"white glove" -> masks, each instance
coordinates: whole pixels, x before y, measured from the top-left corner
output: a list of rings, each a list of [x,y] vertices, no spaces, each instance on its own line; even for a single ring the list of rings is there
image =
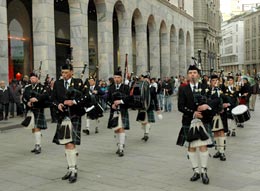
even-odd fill
[[[129,84],[129,80],[127,78],[124,83],[126,85],[128,85]]]
[[[163,115],[162,114],[158,114],[157,116],[159,120],[162,120],[163,119]]]

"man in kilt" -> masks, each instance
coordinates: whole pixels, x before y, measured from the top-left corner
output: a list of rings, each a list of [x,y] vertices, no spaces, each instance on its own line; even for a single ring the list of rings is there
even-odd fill
[[[86,91],[89,92],[90,95],[92,95],[92,97],[96,103],[97,105],[100,101],[100,96],[104,95],[104,92],[101,91],[100,86],[96,84],[96,81],[94,77],[92,76],[91,75],[85,83],[86,84],[88,84]],[[101,117],[96,113],[96,114],[90,112],[86,114],[86,129],[83,129],[83,132],[87,134],[85,135],[89,135],[90,133],[90,120],[96,121],[95,122],[96,126],[95,127],[95,131],[96,135],[99,131],[98,129],[99,119],[97,118]],[[97,107],[99,106],[94,106]]]
[[[150,82],[150,76],[148,72],[142,74],[140,80],[148,82],[149,86],[150,96],[150,104],[147,110],[138,110],[138,113],[136,121],[137,121],[141,123],[141,126],[144,131],[144,135],[142,139],[141,140],[145,141],[146,143],[149,138],[149,134],[151,126],[150,123],[155,123],[155,120],[154,111],[156,111],[159,119],[162,119],[162,116],[160,112],[160,108],[159,103],[157,97],[156,87],[152,86],[152,85]]]
[[[80,145],[81,139],[81,116],[85,114],[83,106],[84,107],[89,98],[90,97],[82,92],[84,88],[83,83],[81,79],[73,78],[73,67],[70,63],[62,66],[62,79],[55,81],[53,89],[52,99],[54,104],[58,110],[58,120],[56,132],[54,137],[53,142],[59,145],[65,144],[65,153],[68,166],[68,171],[62,178],[62,180],[69,180],[69,183],[73,183],[77,181],[77,159],[78,153],[76,149],[76,145]],[[71,128],[69,137],[72,137],[72,141],[66,142],[61,142],[61,136],[63,132],[62,127],[63,121],[69,119],[71,122]]]
[[[206,96],[206,92],[209,91],[207,85],[199,83],[200,71],[195,65],[191,65],[188,69],[187,74],[188,79],[190,83],[186,86],[180,87],[178,97],[178,110],[183,113],[182,120],[182,125],[184,136],[186,140],[186,145],[188,148],[188,158],[190,159],[194,173],[190,180],[191,181],[197,181],[201,176],[203,184],[209,184],[209,179],[207,173],[207,167],[208,159],[209,155],[207,147],[208,145],[212,145],[211,130],[211,125],[212,119],[214,115],[213,110],[219,103],[219,99],[215,100],[207,100]],[[196,152],[198,148],[199,152]]]
[[[111,104],[110,114],[108,123],[108,127],[109,129],[113,129],[116,135],[118,141],[117,144],[118,148],[116,152],[116,154],[120,157],[124,156],[125,138],[126,137],[125,130],[129,130],[130,129],[129,125],[129,121],[128,104],[127,106],[129,95],[129,86],[122,83],[122,72],[117,70],[114,74],[114,84],[109,87],[108,94],[108,104]]]
[[[31,73],[30,76],[30,81],[31,83],[25,86],[25,89],[23,95],[22,100],[26,107],[27,112],[28,111],[30,110],[34,115],[34,119],[35,119],[34,123],[34,127],[32,130],[33,135],[34,133],[35,141],[35,147],[31,152],[36,154],[40,154],[41,152],[41,136],[42,138],[41,130],[43,130],[47,129],[47,125],[44,113],[44,106],[45,108],[49,97],[48,96],[47,92],[42,84],[39,83],[39,81],[38,77],[35,73]]]

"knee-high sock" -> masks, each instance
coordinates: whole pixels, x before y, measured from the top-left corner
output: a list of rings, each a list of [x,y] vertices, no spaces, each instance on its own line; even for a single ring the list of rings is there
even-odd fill
[[[125,133],[120,133],[118,134],[119,138],[119,149],[122,150],[123,150],[123,148],[125,144],[125,135],[126,137]]]
[[[66,157],[70,172],[71,171],[76,171],[77,159],[77,153],[76,149],[65,149]]]
[[[202,173],[206,172],[208,160],[209,155],[208,150],[204,152],[201,152],[200,150],[199,155],[200,155],[201,167]]]
[[[232,129],[230,130],[234,131],[236,130],[236,127],[235,120],[229,119],[228,120],[228,124],[230,128],[228,129]]]
[[[95,126],[97,129],[99,122],[99,120],[97,119],[95,120],[96,126]]]
[[[198,155],[196,151],[194,152],[189,152],[188,150],[188,155],[192,165],[193,170],[198,173],[199,173]]]
[[[38,132],[34,132],[35,140],[35,144],[37,145],[41,145],[41,131],[36,131]]]
[[[215,148],[218,152],[219,150],[219,137],[214,137]]]
[[[148,122],[145,126],[145,134],[149,134],[150,128],[150,124]]]
[[[226,137],[219,137],[219,151],[220,153],[224,153],[225,152],[226,144]]]
[[[86,128],[89,129],[90,127],[90,120],[87,116],[86,123]]]

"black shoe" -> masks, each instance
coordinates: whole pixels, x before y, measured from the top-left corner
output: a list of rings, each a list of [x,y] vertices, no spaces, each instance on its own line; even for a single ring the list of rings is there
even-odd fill
[[[200,179],[200,174],[196,172],[195,172],[191,178],[190,177],[190,181],[198,181],[196,180]]]
[[[233,136],[236,136],[236,132],[234,130],[231,135],[231,136],[235,137]]]
[[[222,161],[226,161],[226,157],[224,153],[221,153],[220,156],[220,160]]]
[[[75,172],[71,172],[71,174],[69,178],[69,183],[75,183],[77,180],[77,173]]]
[[[83,132],[87,134],[85,135],[89,135],[90,134],[89,129],[84,129]]]
[[[60,179],[65,180],[69,179],[72,173],[73,172],[69,171]]]
[[[33,153],[38,154],[42,153],[41,152],[41,148],[40,145],[36,145],[35,152]]]
[[[140,140],[144,140],[146,143],[149,138],[148,135],[144,135],[144,137]]]
[[[217,154],[216,152],[214,156],[213,154],[213,158],[219,158],[221,156],[220,152],[217,152]]]
[[[95,129],[95,132],[96,134],[99,133],[98,128],[97,126]]]
[[[227,131],[226,136],[230,136],[231,133],[229,129],[228,132]]]
[[[118,149],[117,148],[116,154],[119,154],[120,150]]]
[[[123,157],[124,155],[124,150],[119,150],[118,155],[119,157]]]
[[[33,153],[35,153],[38,148],[39,150],[40,146],[39,145],[35,145],[35,148],[32,150],[30,151]],[[39,153],[38,152],[38,154],[39,154]]]
[[[209,184],[209,179],[207,175],[207,173],[201,173],[201,176],[203,184]]]

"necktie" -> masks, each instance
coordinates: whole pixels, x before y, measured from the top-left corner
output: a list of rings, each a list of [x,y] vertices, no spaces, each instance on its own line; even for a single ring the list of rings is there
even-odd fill
[[[197,87],[196,86],[195,84],[193,87],[193,93],[196,92]]]
[[[116,84],[116,88],[118,91],[119,87],[119,84]]]
[[[65,81],[65,85],[64,85],[67,90],[68,88],[68,81]]]

